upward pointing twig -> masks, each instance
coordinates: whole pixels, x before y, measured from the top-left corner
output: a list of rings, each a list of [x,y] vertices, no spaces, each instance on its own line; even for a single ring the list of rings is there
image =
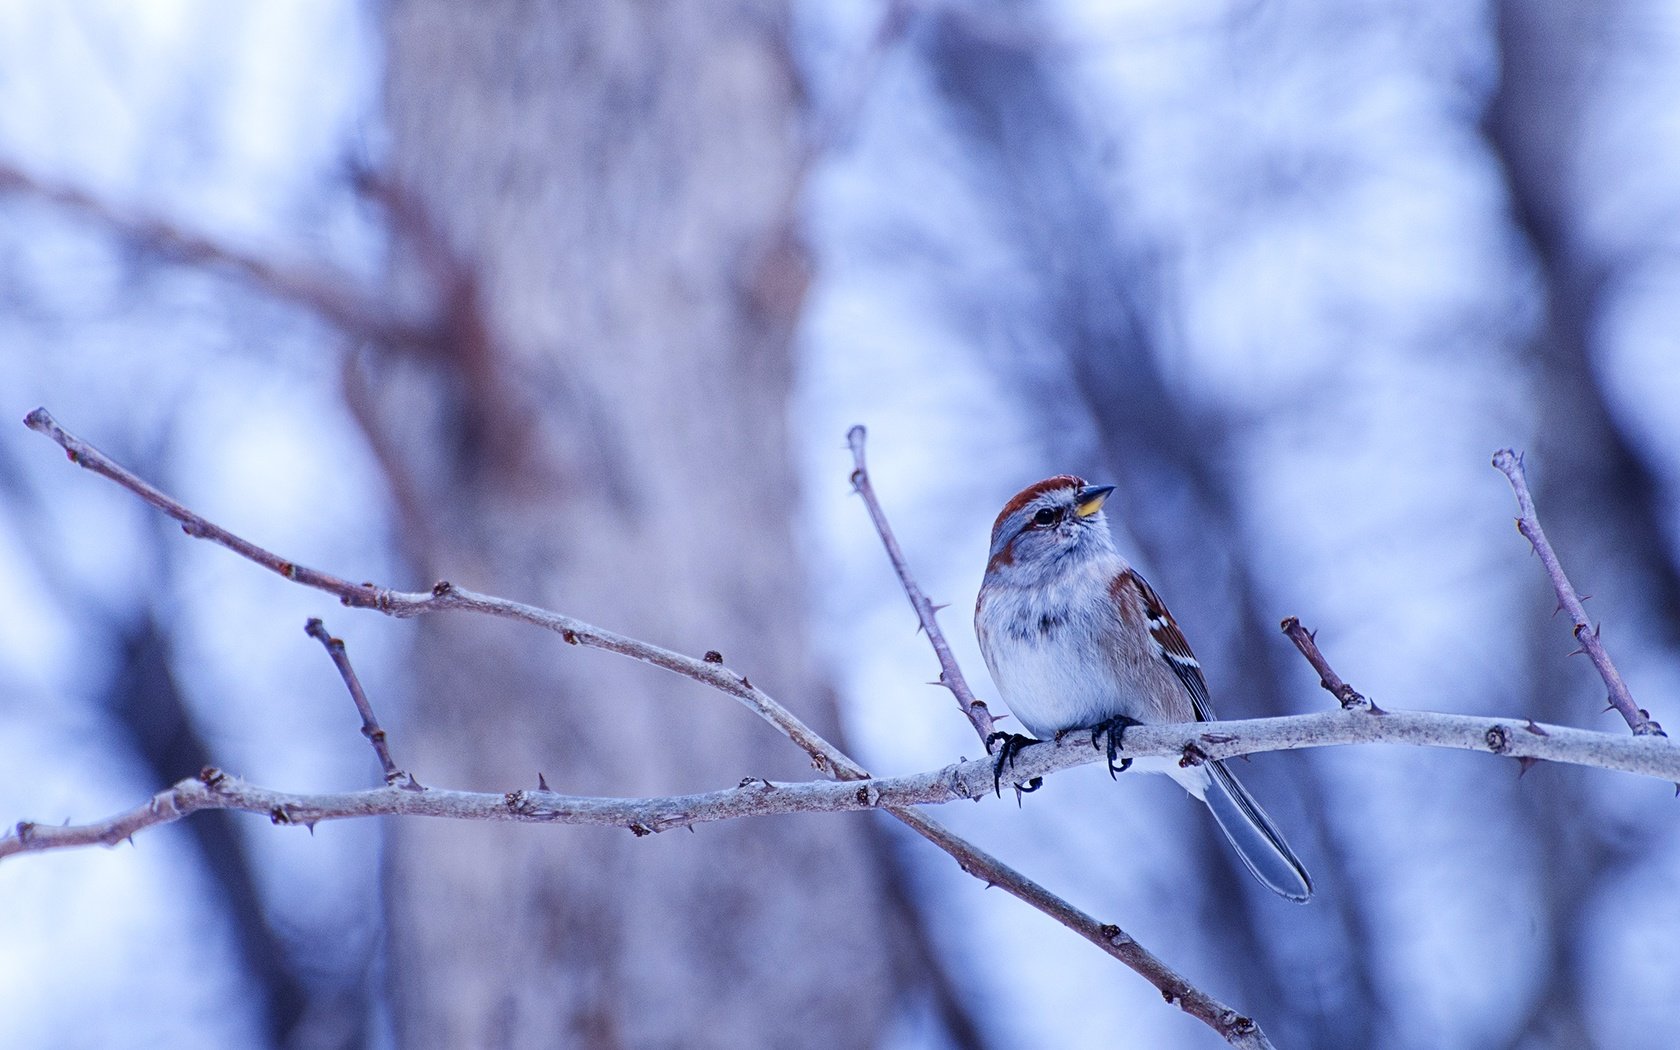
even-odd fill
[[[390,753],[385,730],[379,725],[368,699],[351,664],[343,641],[328,632],[319,618],[310,618],[306,623],[306,633],[321,642],[340,674],[362,719],[362,733],[369,741],[382,767],[383,776],[387,785],[401,787],[407,790],[424,790],[422,786],[412,775],[397,767]]]
[[[1539,556],[1557,594],[1560,605],[1571,617],[1575,637],[1600,674],[1608,689],[1610,703],[1623,717],[1636,735],[1667,736],[1660,724],[1651,718],[1648,711],[1638,707],[1600,640],[1598,630],[1589,622],[1582,601],[1565,574],[1560,561],[1539,523],[1534,502],[1526,481],[1522,456],[1507,448],[1495,453],[1491,464],[1506,475],[1514,491],[1519,508],[1518,528]]]
[[[847,441],[853,455],[854,467],[851,478],[854,489],[863,499],[888,555],[923,629],[927,635],[942,669],[939,683],[950,690],[983,742],[993,735],[994,720],[985,702],[977,699],[971,691],[937,622],[936,613],[940,607],[930,601],[916,583],[871,484],[865,461],[866,427],[855,424],[848,432]]]
[[[1376,714],[1385,713],[1366,697],[1358,692],[1335,672],[1317,645],[1314,631],[1310,631],[1302,625],[1297,617],[1290,616],[1281,620],[1281,629],[1320,675],[1322,687],[1336,697],[1344,710],[1361,710]]]

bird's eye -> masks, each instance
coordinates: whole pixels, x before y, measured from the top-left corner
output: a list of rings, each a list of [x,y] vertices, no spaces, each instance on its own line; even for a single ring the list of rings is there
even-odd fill
[[[1048,526],[1056,522],[1061,516],[1060,512],[1051,508],[1042,508],[1034,516],[1032,520],[1034,525],[1042,527]]]

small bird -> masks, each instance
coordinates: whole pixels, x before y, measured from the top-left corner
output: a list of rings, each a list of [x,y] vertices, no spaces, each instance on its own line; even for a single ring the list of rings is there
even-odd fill
[[[1102,508],[1115,486],[1089,485],[1078,476],[1059,475],[1028,486],[1006,503],[993,526],[988,563],[976,605],[975,625],[982,654],[1002,698],[1018,721],[1038,738],[1059,738],[1074,730],[1090,731],[1093,747],[1106,734],[1111,775],[1132,765],[1132,759],[1113,765],[1126,726],[1214,720],[1204,674],[1170,612],[1145,579],[1115,549]],[[1302,903],[1313,893],[1309,875],[1267,816],[1221,761],[1184,766],[1166,757],[1138,759],[1138,768],[1167,773],[1207,806],[1247,868],[1269,889]],[[997,773],[1030,738],[1000,733]]]

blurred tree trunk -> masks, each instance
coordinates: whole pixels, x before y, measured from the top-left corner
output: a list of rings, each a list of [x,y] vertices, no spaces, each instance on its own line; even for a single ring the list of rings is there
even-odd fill
[[[793,213],[801,176],[798,85],[786,48],[786,13],[780,2],[487,4],[400,0],[386,6],[389,175],[412,220],[393,257],[393,295],[432,295],[443,248],[471,277],[456,284],[451,338],[441,352],[386,352],[352,370],[352,396],[408,513],[406,541],[423,572],[558,609],[695,654],[713,648],[824,731],[834,731],[832,701],[813,676],[804,633],[802,581],[789,526],[798,498],[786,433],[791,334],[806,284]],[[393,828],[386,874],[395,1019],[402,1046],[867,1046],[877,1043],[892,999],[880,880],[860,821],[829,816],[726,824],[638,839],[623,831],[407,822]],[[450,616],[419,623],[412,706],[398,745],[422,780],[497,791],[536,785],[539,770],[556,790],[592,794],[657,793],[733,785],[744,776],[809,777],[802,754],[731,700],[668,674],[502,622]]]

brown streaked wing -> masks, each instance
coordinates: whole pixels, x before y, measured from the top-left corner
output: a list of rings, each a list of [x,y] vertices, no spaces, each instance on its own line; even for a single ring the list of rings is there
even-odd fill
[[[1148,582],[1134,569],[1129,569],[1116,579],[1116,586],[1132,586],[1140,597],[1152,637],[1161,648],[1162,654],[1190,694],[1196,719],[1200,721],[1214,720],[1208,689],[1202,669],[1170,611]]]

